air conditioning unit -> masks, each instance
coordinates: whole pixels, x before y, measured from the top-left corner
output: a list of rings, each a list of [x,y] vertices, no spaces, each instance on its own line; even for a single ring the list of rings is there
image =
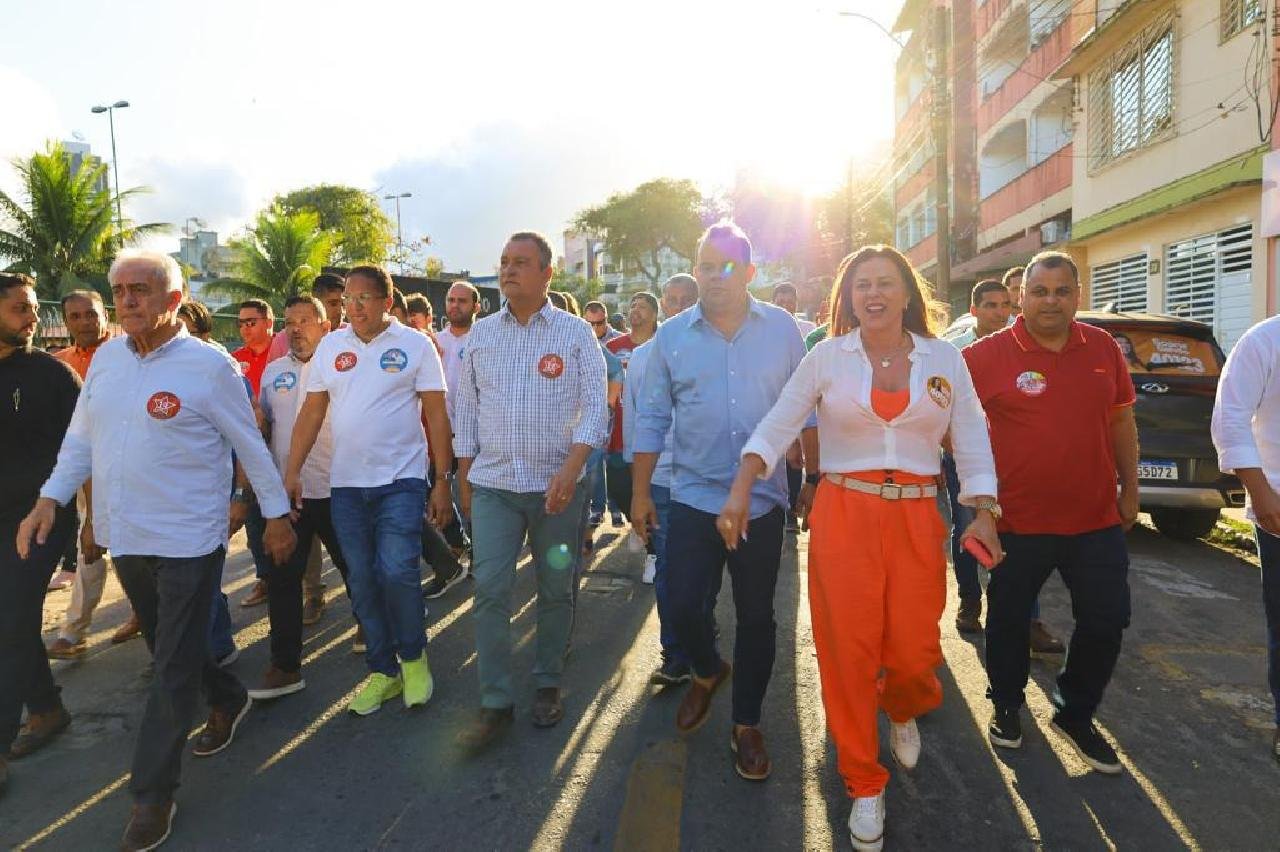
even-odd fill
[[[1068,230],[1066,226],[1062,221],[1054,220],[1040,224],[1040,232],[1042,245],[1052,245],[1061,242],[1069,236]]]

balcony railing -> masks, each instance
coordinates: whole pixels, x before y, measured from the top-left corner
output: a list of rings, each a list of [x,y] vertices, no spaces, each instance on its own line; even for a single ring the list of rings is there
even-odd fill
[[[936,263],[938,252],[938,234],[934,233],[903,252],[915,268],[919,269]]]
[[[895,190],[895,205],[897,209],[902,209],[910,202],[919,196],[935,179],[934,160],[928,159],[920,169],[913,174],[906,177],[905,181]]]
[[[980,230],[985,231],[1071,186],[1073,163],[1073,146],[1069,143],[1061,149],[985,199],[980,204]]]
[[[977,132],[980,136],[988,131],[1001,119],[1025,99],[1035,87],[1051,76],[1066,59],[1071,51],[1071,28],[1068,17],[1027,56],[1017,70],[1013,71],[996,90],[987,95],[979,104],[976,121]]]
[[[989,0],[986,3],[976,9],[974,15],[974,27],[976,40],[979,41],[997,25],[1001,19],[1018,0]]]

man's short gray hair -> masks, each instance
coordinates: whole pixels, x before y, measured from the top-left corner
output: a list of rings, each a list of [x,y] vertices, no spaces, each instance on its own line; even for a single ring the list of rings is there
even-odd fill
[[[167,292],[182,292],[184,288],[184,280],[181,268],[174,258],[165,253],[140,249],[126,248],[117,254],[108,271],[108,282],[114,284],[116,274],[122,265],[132,262],[145,262],[153,265],[155,280],[165,285]]]

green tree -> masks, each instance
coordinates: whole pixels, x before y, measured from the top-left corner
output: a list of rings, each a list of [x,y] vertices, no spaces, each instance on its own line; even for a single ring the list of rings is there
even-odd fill
[[[7,270],[27,273],[36,278],[39,298],[51,300],[72,289],[91,285],[106,295],[105,274],[116,251],[148,235],[168,231],[170,226],[160,223],[136,225],[125,219],[123,230],[117,229],[115,199],[107,188],[107,165],[83,161],[76,170],[60,144],[50,141],[45,152],[12,161],[22,186],[20,199],[0,191],[0,257],[8,260]],[[122,204],[146,190],[134,187],[119,194]]]
[[[318,217],[319,227],[332,235],[334,250],[332,260],[335,265],[347,266],[362,262],[384,263],[395,240],[395,225],[381,208],[375,195],[357,188],[340,185],[321,184],[296,190],[277,196],[272,205],[287,213],[314,212]]]
[[[697,241],[703,229],[703,212],[708,204],[692,181],[662,178],[643,183],[633,191],[611,195],[603,204],[580,211],[571,224],[577,230],[592,234],[601,239],[611,259],[621,268],[638,270],[652,288],[659,286],[661,273],[659,253],[666,248],[687,259],[693,258]]]
[[[553,290],[572,293],[581,305],[598,298],[602,291],[602,281],[598,278],[588,279],[583,276],[563,271],[558,269],[553,275],[549,288]]]
[[[206,285],[207,292],[235,299],[260,298],[279,310],[287,298],[308,291],[312,281],[329,261],[333,248],[333,235],[321,228],[317,214],[311,211],[291,213],[275,208],[260,213],[245,237],[231,241],[230,245],[236,255],[237,274],[235,278],[220,279]]]

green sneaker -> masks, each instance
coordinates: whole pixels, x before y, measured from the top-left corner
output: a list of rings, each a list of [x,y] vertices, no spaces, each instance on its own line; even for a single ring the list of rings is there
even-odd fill
[[[402,693],[404,687],[400,676],[391,677],[382,673],[375,672],[369,676],[361,690],[348,706],[348,710],[358,715],[365,716],[378,711],[383,703]]]
[[[401,677],[403,681],[403,697],[406,708],[410,708],[427,704],[433,693],[433,679],[428,664],[425,650],[418,660],[401,662]]]

